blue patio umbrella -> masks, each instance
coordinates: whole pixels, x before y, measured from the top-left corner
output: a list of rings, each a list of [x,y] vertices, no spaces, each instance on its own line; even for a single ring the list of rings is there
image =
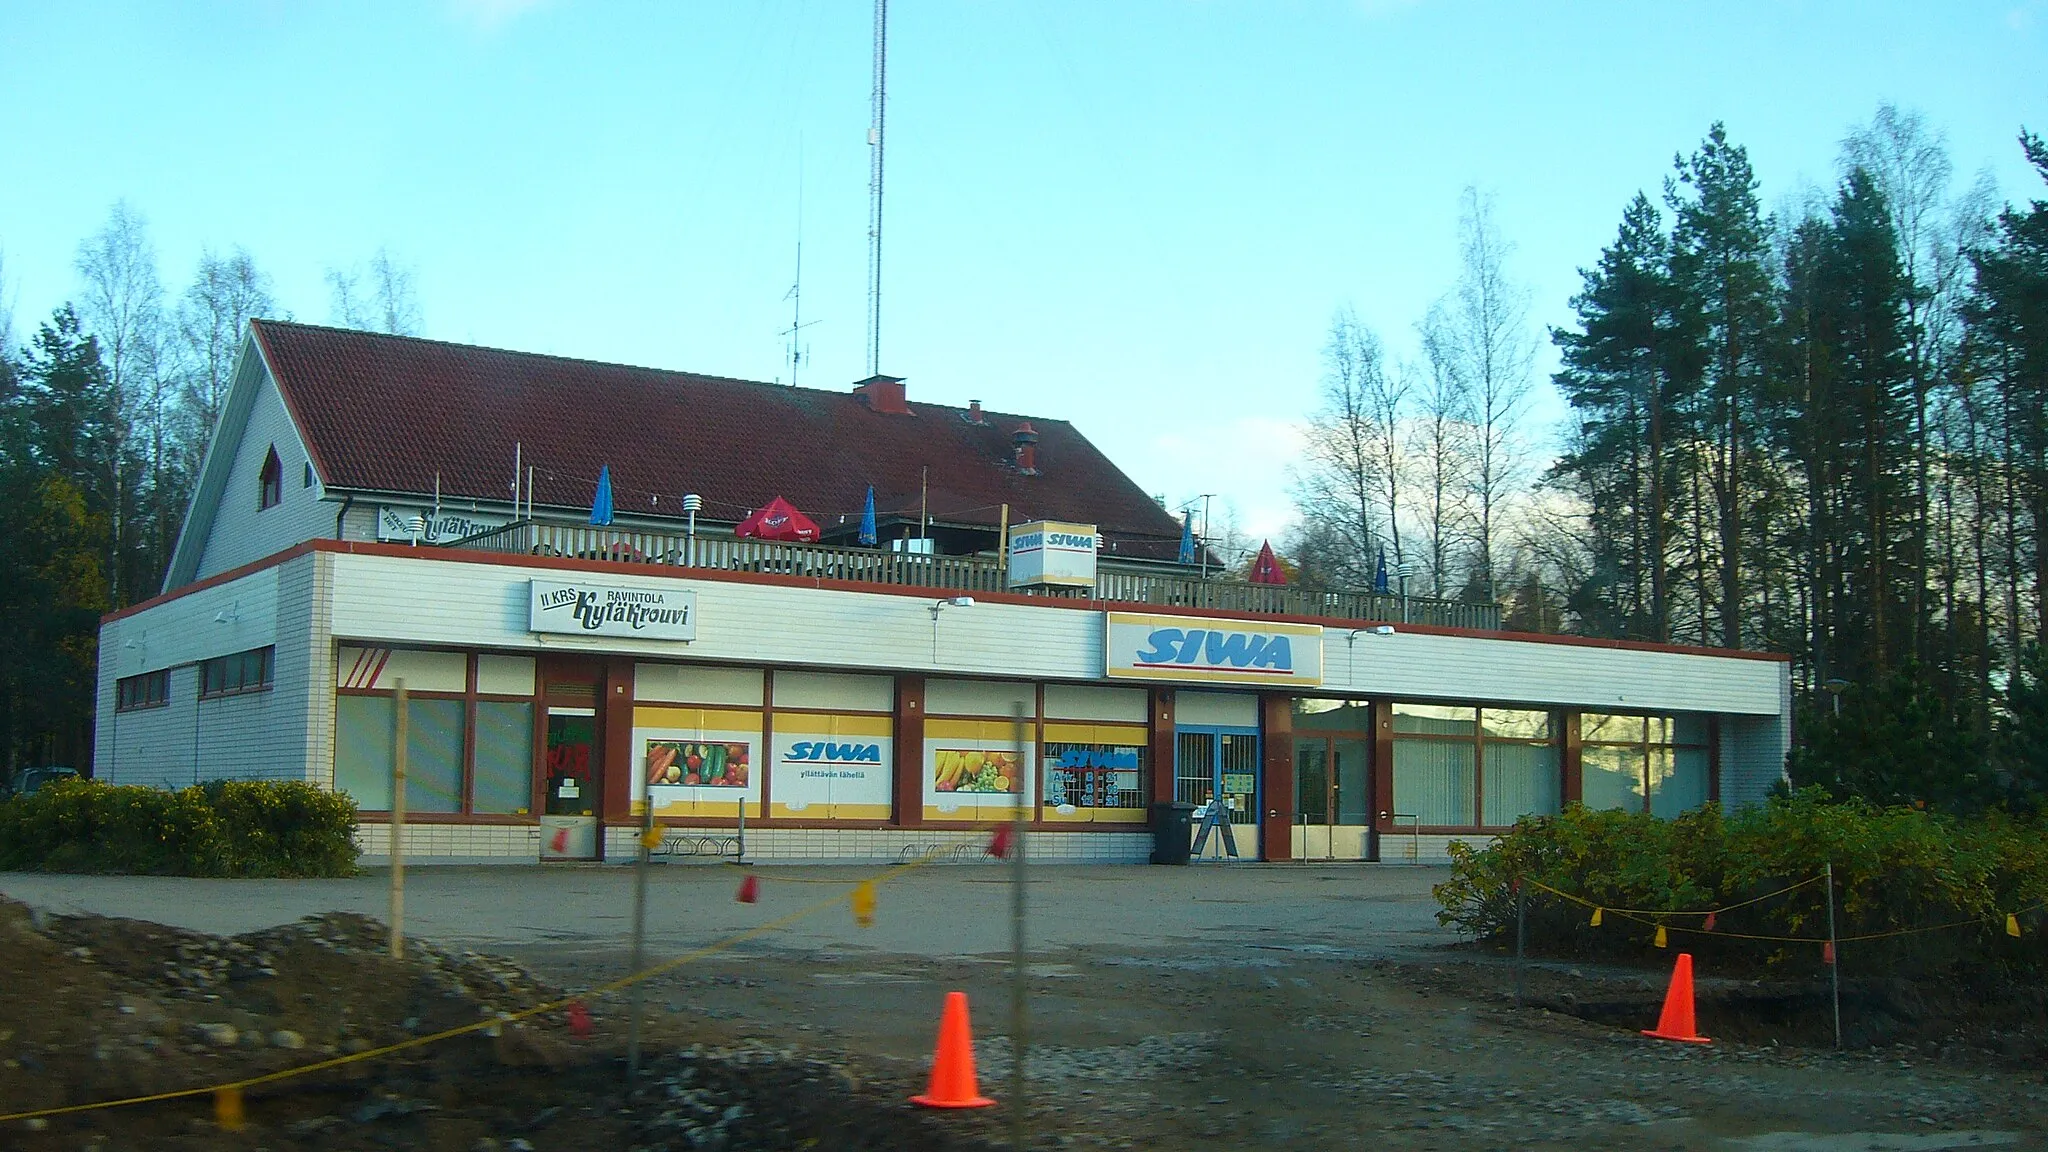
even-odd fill
[[[613,522],[614,508],[612,485],[608,465],[603,465],[597,483],[589,522],[595,526],[608,526]]]
[[[1389,589],[1389,575],[1385,560],[1385,550],[1383,545],[1379,550],[1374,581],[1374,590],[1379,593],[1387,593]]]
[[[866,498],[858,535],[858,543],[864,546],[875,546],[878,542],[878,537],[876,521],[874,489],[871,483],[867,489]]]
[[[1196,560],[1196,554],[1192,526],[1192,517],[1191,512],[1184,512],[1184,532],[1180,543],[1177,563],[1184,565],[1193,564]]]

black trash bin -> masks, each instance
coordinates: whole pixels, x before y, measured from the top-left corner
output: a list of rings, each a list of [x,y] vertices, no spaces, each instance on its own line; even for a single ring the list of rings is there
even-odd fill
[[[1187,802],[1155,803],[1150,809],[1150,821],[1154,839],[1151,863],[1164,865],[1186,865],[1190,860],[1193,814],[1197,807]]]

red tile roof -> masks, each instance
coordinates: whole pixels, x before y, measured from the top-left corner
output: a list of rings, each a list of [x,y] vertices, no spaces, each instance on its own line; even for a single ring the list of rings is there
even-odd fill
[[[1027,417],[986,410],[983,424],[969,423],[964,409],[909,400],[910,415],[879,415],[851,391],[824,391],[258,319],[251,327],[327,487],[368,492],[431,494],[438,474],[442,497],[509,502],[516,449],[535,470],[535,500],[541,507],[588,509],[601,465],[610,465],[617,513],[680,518],[684,492],[704,497],[702,520],[733,523],[779,494],[832,532],[857,522],[870,483],[880,518],[918,516],[921,469],[934,522],[995,527],[1007,501],[1013,523],[1042,518],[1098,524],[1118,555],[1173,559],[1181,526],[1067,422],[1034,415],[1037,476],[1020,473],[1012,462],[1012,433]]]

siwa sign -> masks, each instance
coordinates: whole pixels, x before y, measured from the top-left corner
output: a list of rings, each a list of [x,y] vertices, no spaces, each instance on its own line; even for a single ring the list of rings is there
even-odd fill
[[[1187,682],[1313,686],[1322,683],[1322,627],[1318,625],[1231,620],[1109,611],[1106,615],[1106,676],[1116,678]]]
[[[696,639],[695,592],[670,589],[634,588],[537,580],[531,580],[529,630],[533,632],[689,641]]]

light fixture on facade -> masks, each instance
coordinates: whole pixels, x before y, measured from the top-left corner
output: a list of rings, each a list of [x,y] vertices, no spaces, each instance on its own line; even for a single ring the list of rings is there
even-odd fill
[[[962,595],[938,600],[929,608],[935,621],[943,610],[950,607],[957,608],[966,608],[974,606],[975,602],[971,596]]]

